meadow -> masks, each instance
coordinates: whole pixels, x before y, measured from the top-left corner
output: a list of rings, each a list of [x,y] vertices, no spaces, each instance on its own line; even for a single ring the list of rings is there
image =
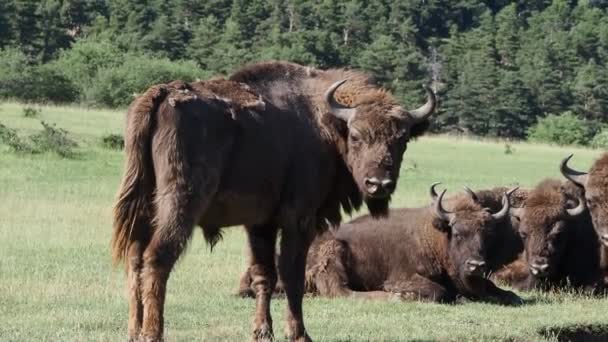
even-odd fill
[[[36,155],[19,155],[0,144],[0,323],[0,341],[117,341],[126,339],[127,303],[123,268],[113,268],[110,261],[111,207],[121,177],[123,152],[104,149],[100,142],[102,136],[112,133],[121,134],[124,119],[122,111],[89,110],[76,107],[41,107],[40,118],[24,118],[22,104],[0,102],[0,122],[24,135],[41,130],[40,119],[67,130],[78,145],[74,159],[63,159],[51,153]],[[479,303],[446,305],[412,302],[381,302],[347,299],[306,298],[304,303],[305,319],[310,335],[317,341],[482,341],[557,341],[577,333],[608,333],[606,313],[608,299],[587,297],[576,293],[547,294],[521,293],[527,304],[517,308]],[[569,153],[576,153],[572,164],[579,169],[586,169],[601,151],[520,143],[510,143],[438,136],[421,138],[409,144],[397,191],[392,203],[394,207],[425,205],[428,201],[428,185],[440,180],[450,193],[461,191],[463,184],[478,189],[500,185],[532,186],[545,177],[559,177],[558,161]],[[190,246],[172,274],[169,284],[165,317],[166,341],[241,341],[249,338],[254,301],[233,296],[239,274],[246,266],[243,229],[236,227],[225,230],[224,239],[211,252],[197,229]],[[282,340],[284,299],[273,300],[272,310],[277,338]]]

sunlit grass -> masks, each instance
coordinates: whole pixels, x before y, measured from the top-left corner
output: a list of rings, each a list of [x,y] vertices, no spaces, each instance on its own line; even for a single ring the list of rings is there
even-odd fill
[[[24,118],[19,103],[0,104],[0,123],[19,130],[24,135],[40,129],[39,120],[45,120],[67,130],[79,144],[77,159],[65,160],[51,154],[32,156],[11,154],[5,146],[0,146],[0,322],[0,340],[97,341],[125,340],[126,335],[127,302],[122,270],[111,268],[109,253],[111,226],[110,210],[122,170],[122,153],[100,148],[100,138],[106,134],[122,132],[123,112],[87,110],[75,107],[42,107],[40,118]],[[476,303],[449,305],[418,303],[387,303],[341,299],[307,298],[304,303],[307,327],[312,337],[319,341],[416,340],[513,340],[530,341],[545,339],[539,332],[544,328],[608,324],[605,314],[608,300],[590,298],[575,294],[533,294],[523,294],[529,304],[518,308]],[[558,161],[570,152],[576,153],[573,164],[582,169],[587,168],[600,151],[518,143],[512,144],[513,154],[504,154],[505,142],[445,137],[427,137],[411,143],[408,149],[393,206],[420,205],[427,202],[428,184],[441,180],[450,192],[457,192],[465,184],[477,189],[499,185],[517,184],[531,186],[545,177],[558,177]],[[211,254],[198,229],[189,248],[170,279],[166,310],[166,333],[168,341],[215,340],[244,340],[248,338],[254,302],[231,296],[236,287],[238,276],[245,266],[244,237],[240,228],[227,229],[223,240]],[[276,335],[282,336],[285,300],[274,300],[273,307]]]

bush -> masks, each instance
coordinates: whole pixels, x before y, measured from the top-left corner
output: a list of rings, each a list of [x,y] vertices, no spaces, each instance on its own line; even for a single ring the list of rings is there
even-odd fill
[[[159,59],[141,56],[130,56],[125,59],[123,64],[117,67],[113,67],[101,69],[93,81],[91,87],[85,91],[85,97],[94,103],[93,104],[112,107],[125,106],[131,102],[134,94],[143,92],[152,85],[179,79],[185,81],[191,81],[197,78],[204,78],[205,74],[194,62],[186,61],[177,61],[173,62],[167,59]]]
[[[0,143],[7,145],[13,151],[19,153],[28,153],[32,154],[37,152],[33,147],[24,141],[20,138],[15,130],[7,127],[1,124],[0,125]]]
[[[604,129],[594,136],[592,140],[591,141],[590,145],[595,148],[608,148],[608,129]]]
[[[38,152],[46,152],[48,151],[57,153],[60,156],[66,158],[70,158],[74,156],[73,148],[77,147],[76,142],[69,138],[66,130],[58,128],[54,125],[50,125],[43,121],[41,121],[44,130],[30,137],[35,147]]]
[[[78,92],[70,80],[65,77],[61,72],[57,70],[51,65],[32,65],[24,54],[16,49],[0,50],[0,98],[8,99],[14,99],[27,102],[48,102],[63,103],[72,102],[77,99]]]
[[[41,109],[28,106],[25,106],[23,109],[23,116],[27,118],[34,118],[39,116],[41,112]]]
[[[552,143],[560,145],[587,145],[594,135],[594,131],[589,123],[584,120],[579,118],[569,111],[557,115],[552,115],[539,119],[537,123],[528,130],[528,137],[531,141],[547,143]]]
[[[125,55],[116,45],[107,39],[99,38],[93,36],[80,39],[74,43],[70,49],[63,50],[56,61],[53,62],[54,69],[61,71],[64,76],[77,86],[79,95],[80,102],[92,102],[92,99],[86,99],[87,91],[91,86],[99,70],[106,68],[113,68],[121,65]]]
[[[124,140],[123,136],[116,134],[109,134],[111,135],[104,136],[102,139],[102,146],[108,149],[117,150],[122,150],[124,147]]]

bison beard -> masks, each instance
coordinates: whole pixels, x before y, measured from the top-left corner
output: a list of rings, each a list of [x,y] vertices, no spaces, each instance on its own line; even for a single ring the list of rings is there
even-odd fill
[[[380,199],[376,198],[365,198],[365,202],[370,214],[374,218],[378,218],[387,217],[389,210],[390,198],[384,198]]]

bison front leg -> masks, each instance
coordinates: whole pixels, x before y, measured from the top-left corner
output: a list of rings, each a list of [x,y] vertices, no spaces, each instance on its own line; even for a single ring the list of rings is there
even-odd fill
[[[277,233],[277,227],[272,225],[257,225],[246,227],[251,255],[251,265],[248,270],[247,275],[250,279],[251,283],[250,287],[255,294],[256,302],[256,311],[253,324],[253,341],[271,341],[273,338],[272,321],[270,311],[270,302],[277,280],[275,261],[275,249]]]
[[[401,300],[419,300],[433,302],[449,302],[454,300],[455,296],[451,293],[442,285],[432,280],[417,274],[416,274],[406,279],[399,279],[386,281],[383,285],[383,290],[398,295]]]
[[[498,287],[490,280],[484,279],[485,285],[485,292],[487,295],[485,298],[503,305],[514,305],[514,306],[524,304],[523,299],[513,292],[512,291],[504,290]]]
[[[279,260],[279,273],[284,285],[284,289],[287,297],[287,308],[285,334],[288,340],[293,341],[303,342],[311,340],[307,333],[304,325],[302,305],[304,290],[305,273],[306,259],[309,247],[314,237],[315,226],[310,225],[305,227],[287,227],[282,230],[280,257]]]

